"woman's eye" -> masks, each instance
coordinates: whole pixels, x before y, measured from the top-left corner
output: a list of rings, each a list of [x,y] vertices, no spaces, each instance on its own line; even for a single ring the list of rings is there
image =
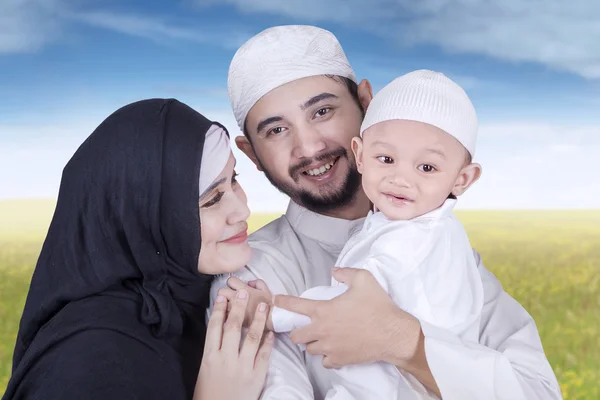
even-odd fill
[[[239,173],[235,172],[234,171],[231,182],[232,184],[236,184],[238,183],[238,179],[237,178],[239,175]]]
[[[318,116],[323,116],[327,114],[331,109],[327,107],[326,108],[322,108],[317,111],[316,114]]]
[[[431,166],[433,165],[426,164],[422,164],[417,168],[423,172],[429,173],[435,171],[435,167]]]
[[[386,164],[392,164],[394,162],[393,158],[392,158],[388,156],[380,156],[376,158],[378,159],[378,160]]]
[[[218,192],[217,194],[204,204],[203,203],[202,208],[207,208],[212,206],[216,204],[220,201],[223,196],[224,193],[222,192]]]

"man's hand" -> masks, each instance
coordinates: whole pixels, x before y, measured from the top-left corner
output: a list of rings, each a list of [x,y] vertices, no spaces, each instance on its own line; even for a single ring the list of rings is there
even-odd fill
[[[419,321],[413,316],[397,307],[369,271],[350,268],[334,268],[333,275],[336,280],[346,284],[349,288],[346,292],[331,300],[321,301],[281,295],[275,296],[275,306],[308,316],[311,320],[311,325],[291,331],[291,340],[297,344],[307,344],[306,350],[313,355],[323,355],[323,365],[327,368],[337,368],[349,365],[381,361],[389,363],[410,373],[429,389],[441,397],[439,389],[428,365],[424,348],[424,338]]]
[[[248,293],[248,303],[243,324],[244,327],[249,327],[252,323],[257,306],[261,303],[266,303],[269,307],[269,314],[265,325],[266,329],[272,331],[273,327],[271,318],[272,312],[273,297],[265,282],[261,280],[257,280],[251,281],[247,284],[235,276],[231,276],[227,281],[228,288],[221,288],[218,292],[218,294],[223,296],[229,301],[228,304],[231,304],[238,291],[243,290]]]
[[[291,331],[291,340],[297,344],[307,344],[307,352],[316,355],[323,355],[323,365],[327,368],[337,368],[348,365],[381,361],[389,362],[396,365],[397,360],[410,360],[416,352],[419,341],[420,327],[418,320],[409,314],[399,309],[381,287],[369,271],[350,268],[336,269],[332,272],[337,281],[345,283],[349,288],[345,293],[329,301],[311,300],[288,296],[276,296],[275,305],[282,308],[308,316],[312,321],[311,325]]]

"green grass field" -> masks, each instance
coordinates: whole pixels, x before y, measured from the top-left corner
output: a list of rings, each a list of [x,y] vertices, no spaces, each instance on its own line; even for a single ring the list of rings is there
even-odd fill
[[[504,288],[522,304],[535,318],[548,357],[560,382],[565,399],[600,399],[600,320],[597,316],[600,308],[600,210],[590,211],[461,211],[456,213],[466,227],[472,244],[482,255],[485,265],[502,281]],[[32,270],[37,258],[54,206],[53,201],[35,200],[0,201],[0,396],[3,392],[9,379],[13,345]],[[277,215],[253,215],[250,223],[252,231],[273,219]]]

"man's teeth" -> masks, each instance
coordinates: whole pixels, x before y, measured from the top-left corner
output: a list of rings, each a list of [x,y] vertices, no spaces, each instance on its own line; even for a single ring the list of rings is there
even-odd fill
[[[333,161],[329,163],[324,165],[319,168],[308,170],[307,169],[306,174],[313,176],[317,176],[321,175],[327,171],[334,165],[335,161]]]

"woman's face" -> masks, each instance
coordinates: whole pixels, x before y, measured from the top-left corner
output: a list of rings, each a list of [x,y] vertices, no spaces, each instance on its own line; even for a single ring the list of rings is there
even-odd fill
[[[248,227],[247,220],[250,214],[245,193],[237,181],[234,169],[236,161],[231,152],[229,160],[219,176],[214,180],[212,185],[202,194],[199,200],[202,242],[198,263],[198,269],[201,273],[213,275],[233,272],[245,266],[250,259],[251,251],[247,241],[247,231]]]

